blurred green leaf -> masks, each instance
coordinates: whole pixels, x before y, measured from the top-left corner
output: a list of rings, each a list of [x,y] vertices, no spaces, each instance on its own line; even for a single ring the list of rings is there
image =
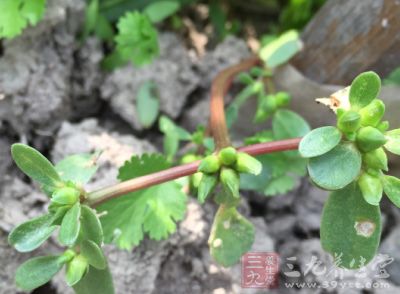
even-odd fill
[[[163,20],[177,12],[177,11],[180,7],[180,5],[179,1],[173,1],[169,0],[171,1],[160,1],[153,3],[152,3],[146,7],[143,11],[144,15],[145,13],[149,18],[151,22],[156,23],[163,21]]]
[[[398,67],[389,74],[383,81],[383,85],[395,85],[399,86],[400,84],[400,67]]]
[[[392,130],[385,133],[385,136],[387,140],[387,143],[384,145],[385,149],[386,149],[392,153],[398,155],[400,155],[400,129],[394,129],[396,130]]]
[[[81,244],[81,253],[86,259],[89,264],[94,267],[98,269],[105,269],[106,267],[106,260],[101,248],[94,242],[90,240],[84,240]]]
[[[151,127],[157,118],[159,111],[159,100],[158,95],[156,92],[156,85],[153,81],[144,82],[140,87],[137,95],[136,104],[137,113],[139,120],[144,127],[147,128]]]
[[[400,179],[397,178],[392,176],[391,176],[386,175],[382,177],[382,182],[384,191],[387,196],[393,204],[399,208],[400,208]]]
[[[77,294],[87,294],[91,293],[102,294],[114,294],[114,290],[113,281],[111,274],[108,267],[106,269],[100,270],[93,267],[90,267],[88,271],[78,283],[73,286],[73,288]]]
[[[310,128],[308,124],[302,117],[295,113],[289,110],[279,109],[275,114],[272,121],[272,127],[274,136],[276,140],[280,140],[305,136],[310,130]]]

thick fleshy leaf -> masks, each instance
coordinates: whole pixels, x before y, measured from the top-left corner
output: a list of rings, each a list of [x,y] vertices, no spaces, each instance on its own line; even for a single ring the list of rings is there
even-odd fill
[[[22,252],[28,252],[33,250],[37,248],[50,237],[52,233],[58,226],[53,225],[54,215],[50,214],[44,215],[21,224],[12,230],[8,238],[10,245],[14,246],[17,251]]]
[[[74,245],[78,237],[80,228],[80,224],[81,206],[79,202],[78,202],[72,206],[65,215],[62,221],[59,234],[59,240],[63,245],[70,246]]]
[[[343,188],[353,181],[360,173],[361,165],[361,154],[353,144],[348,143],[344,143],[337,146],[327,153],[317,157],[310,158],[308,166],[309,174],[314,183],[323,188],[329,190],[337,190]]]
[[[386,132],[385,135],[386,139],[388,140],[384,146],[387,150],[397,155],[400,155],[400,129],[396,129]]]
[[[101,248],[94,242],[90,240],[84,240],[81,245],[81,253],[86,259],[89,264],[94,267],[98,269],[105,269],[106,267],[106,260]]]
[[[381,232],[381,218],[379,206],[374,206],[365,202],[360,190],[356,184],[352,184],[338,191],[332,192],[324,207],[323,212],[320,232],[322,247],[334,257],[336,262],[340,267],[356,269],[367,264],[375,255],[379,244]],[[361,264],[364,259],[366,264]]]
[[[78,283],[82,278],[87,271],[88,269],[88,262],[86,258],[82,255],[77,255],[67,264],[66,277],[66,281],[69,286],[72,286]]]
[[[64,181],[71,181],[75,183],[83,185],[87,183],[96,172],[98,167],[97,164],[97,160],[99,157],[101,152],[96,152],[91,154],[87,153],[83,154],[78,154],[66,157],[55,166],[56,170]]]
[[[101,245],[103,241],[103,232],[102,227],[100,221],[95,212],[93,209],[85,205],[81,205],[81,217],[80,221],[81,225],[81,233],[83,238],[85,239],[94,241],[97,245],[101,246]]]
[[[400,179],[397,178],[392,176],[391,176],[386,175],[381,178],[382,180],[383,188],[385,193],[394,205],[400,208]]]
[[[337,128],[330,126],[318,128],[313,130],[305,136],[303,138],[300,143],[299,147],[299,151],[302,156],[307,158],[319,156],[324,154],[328,152],[338,145],[341,139],[341,133]]]
[[[22,171],[28,176],[41,184],[46,186],[50,189],[54,189],[57,187],[61,187],[63,184],[56,170],[50,161],[45,157],[41,153],[35,149],[29,146],[22,144],[17,143],[12,145],[11,150],[12,156],[15,162],[20,169]]]
[[[30,259],[24,263],[17,269],[15,278],[17,286],[22,289],[26,291],[30,291],[47,283],[62,267],[64,265],[63,258],[59,256],[43,256]]]
[[[78,283],[73,286],[74,290],[75,290],[76,294],[87,294],[91,293],[102,294],[114,294],[113,280],[110,272],[108,268],[101,270],[97,269],[93,267],[89,267],[89,270]]]
[[[365,173],[362,174],[358,180],[358,184],[364,198],[366,202],[372,205],[378,206],[382,197],[383,191],[383,187],[380,179],[379,178],[369,174],[365,172]]]
[[[381,85],[381,81],[378,75],[371,71],[370,72],[366,72],[359,75],[354,79],[351,85],[349,96],[350,103],[352,108],[357,110],[362,108],[368,105],[373,99],[377,98],[380,91]]]
[[[222,205],[221,205],[216,214],[208,242],[210,247],[210,252],[214,259],[220,264],[226,267],[231,266],[238,262],[243,254],[247,252],[251,247],[254,241],[255,230],[253,225],[238,212],[235,207],[228,208]]]

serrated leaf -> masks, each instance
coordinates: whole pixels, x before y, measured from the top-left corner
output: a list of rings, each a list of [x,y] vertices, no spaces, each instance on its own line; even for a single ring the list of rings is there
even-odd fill
[[[303,137],[299,145],[299,151],[301,156],[308,158],[322,155],[328,152],[338,145],[341,140],[341,133],[336,127],[329,126],[318,128],[313,130]]]
[[[50,190],[54,190],[54,189],[63,185],[62,181],[54,167],[48,159],[43,156],[40,152],[29,146],[22,144],[18,143],[12,145],[11,150],[12,156],[15,162],[22,172],[23,171],[29,177],[43,185],[46,185]]]
[[[134,246],[138,245],[146,232],[151,239],[159,240],[165,238],[176,230],[176,221],[181,220],[184,216],[186,205],[186,195],[180,190],[180,186],[174,182],[166,182],[168,183],[158,185],[122,196],[106,202],[98,206],[98,211],[108,211],[100,220],[104,229],[105,242],[109,243],[113,241],[121,248],[130,249]],[[165,158],[159,155],[144,155],[141,157],[133,156],[131,160],[126,162],[120,169],[118,178],[123,181],[166,169],[169,165]]]
[[[96,172],[98,168],[97,164],[97,160],[101,153],[101,151],[90,154],[88,153],[69,156],[65,158],[56,164],[55,168],[59,174],[63,181],[71,181],[77,184],[83,185],[90,181],[92,177]]]
[[[0,38],[12,38],[22,33],[22,31],[28,24],[35,25],[43,16],[46,4],[46,0],[2,0],[0,3],[0,11],[2,12],[0,15]]]
[[[400,208],[400,179],[397,178],[392,176],[391,176],[386,175],[381,178],[382,180],[383,188],[385,193],[392,203],[396,206]]]
[[[294,188],[295,182],[294,178],[291,176],[285,175],[281,175],[283,176],[276,177],[270,180],[264,190],[264,194],[267,196],[274,196],[279,194],[283,194],[287,192],[288,192]]]
[[[238,262],[243,254],[247,252],[251,247],[254,241],[255,230],[253,225],[249,221],[239,214],[235,207],[228,208],[224,206],[220,206],[215,217],[208,242],[210,247],[210,252],[215,261],[226,267],[232,266]]]
[[[80,228],[80,224],[81,206],[79,202],[77,202],[71,207],[65,215],[62,221],[59,234],[59,240],[61,244],[68,246],[73,246],[76,241],[78,237]]]
[[[367,264],[375,255],[379,244],[381,232],[381,219],[379,206],[374,206],[365,202],[357,184],[351,184],[345,188],[331,193],[324,207],[322,216],[321,229],[321,242],[323,248],[335,257],[335,262],[340,267],[356,269]],[[362,260],[365,260],[365,264],[362,264]]]
[[[101,246],[101,245],[103,241],[103,230],[100,221],[95,212],[93,209],[85,205],[81,205],[81,215],[80,224],[82,237],[85,239],[94,241],[97,245]]]
[[[156,84],[153,82],[146,82],[141,85],[138,92],[136,101],[137,113],[139,120],[144,127],[148,128],[153,125],[158,115],[159,111],[159,99],[155,91],[156,89]]]
[[[115,37],[116,47],[116,51],[122,60],[131,60],[134,65],[139,66],[150,63],[159,53],[158,36],[157,30],[154,27],[147,16],[143,15],[136,11],[132,12],[127,12],[123,17],[119,18],[117,25],[118,33]]]
[[[86,259],[89,264],[94,267],[98,269],[105,269],[107,264],[106,265],[106,260],[101,248],[94,242],[90,240],[85,240],[81,243],[80,250],[81,248],[81,253]]]
[[[179,1],[159,1],[149,5],[145,8],[143,12],[148,16],[151,21],[151,22],[155,23],[163,21],[163,20],[172,15],[178,10],[180,6]]]
[[[26,291],[29,291],[39,287],[45,284],[61,269],[64,264],[60,256],[44,256],[40,257],[33,258],[25,262],[17,269],[15,277],[16,283],[18,287]]]
[[[113,281],[111,274],[108,267],[104,270],[100,270],[90,266],[89,270],[78,283],[73,286],[74,291],[78,294],[87,294],[91,293],[102,294],[114,294],[114,290]]]
[[[52,233],[58,226],[53,225],[54,215],[50,214],[47,214],[42,216],[35,218],[27,222],[21,224],[12,230],[8,238],[10,245],[14,246],[17,251],[22,252],[28,252],[33,250],[37,248],[50,237]]]
[[[360,109],[366,106],[375,99],[378,95],[380,91],[381,85],[381,81],[378,75],[371,71],[370,72],[366,72],[359,75],[354,79],[351,85],[349,96],[350,103],[352,108],[356,110]]]
[[[314,183],[323,188],[329,190],[337,190],[343,188],[353,181],[360,173],[361,165],[361,155],[355,146],[349,143],[342,143],[327,153],[317,157],[310,158],[308,167],[309,174]]]
[[[396,130],[392,130],[385,133],[385,136],[387,140],[387,142],[384,146],[387,150],[397,155],[400,155],[400,129],[394,129]]]
[[[278,66],[286,62],[298,52],[302,47],[302,43],[299,37],[298,32],[292,30],[283,34],[276,39],[268,43],[266,46],[262,47],[259,53],[260,58],[264,61],[269,68],[273,68]]]
[[[284,139],[300,137],[305,136],[310,130],[308,123],[300,116],[292,111],[288,110],[281,109],[276,112],[273,118],[272,123],[272,127],[274,136],[276,140],[280,140]]]

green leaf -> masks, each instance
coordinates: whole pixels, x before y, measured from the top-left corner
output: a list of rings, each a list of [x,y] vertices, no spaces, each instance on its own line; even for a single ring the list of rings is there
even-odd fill
[[[88,269],[88,262],[84,256],[82,255],[76,255],[71,261],[67,263],[66,276],[66,281],[69,286],[72,286],[78,283],[82,278],[87,271]]]
[[[286,193],[293,189],[295,185],[295,181],[293,177],[288,175],[283,175],[281,176],[275,177],[271,179],[268,183],[268,184],[264,190],[264,194],[267,196],[273,196]]]
[[[92,177],[96,172],[98,168],[97,161],[101,153],[102,152],[94,152],[96,153],[88,154],[90,153],[72,155],[65,158],[56,164],[55,168],[61,177],[63,181],[71,181],[77,184],[83,185],[90,181]]]
[[[118,32],[115,38],[116,46],[116,50],[122,59],[123,60],[131,60],[134,65],[139,66],[150,63],[159,53],[158,36],[157,31],[147,16],[143,15],[136,11],[132,12],[127,12],[124,16],[120,18],[117,24]]]
[[[350,104],[354,109],[358,110],[366,106],[374,100],[378,95],[380,91],[381,85],[381,81],[378,75],[371,71],[370,72],[366,72],[359,75],[354,79],[351,85],[349,96]]]
[[[319,156],[324,154],[328,152],[338,145],[341,140],[341,133],[336,127],[329,126],[318,128],[313,130],[305,136],[303,138],[300,143],[299,147],[299,151],[302,156],[307,158]]]
[[[400,84],[400,67],[399,67],[394,70],[383,80],[383,84],[386,85],[395,85],[399,86]]]
[[[50,237],[52,233],[58,226],[53,225],[54,215],[50,214],[47,214],[42,216],[35,218],[27,222],[21,224],[12,230],[8,238],[9,244],[15,247],[16,250],[20,252],[28,252],[33,250],[37,248],[45,241]]]
[[[382,180],[383,188],[385,193],[394,205],[400,208],[400,179],[397,178],[392,176],[391,176],[386,175],[381,178]]]
[[[251,247],[254,241],[255,230],[253,225],[241,215],[238,212],[235,207],[228,208],[224,206],[220,206],[215,217],[211,231],[209,240],[210,252],[215,261],[226,267],[232,266],[238,262],[243,254],[247,252]]]
[[[63,259],[59,256],[44,256],[40,257],[33,258],[25,262],[17,269],[15,278],[17,286],[22,289],[26,291],[30,291],[45,284],[61,269],[64,264]]]
[[[158,96],[155,91],[156,89],[156,83],[148,81],[141,85],[138,92],[136,103],[137,109],[137,113],[139,120],[144,127],[147,128],[151,127],[155,121],[158,115],[159,111],[159,100]]]
[[[49,187],[49,190],[53,190],[58,187],[61,187],[63,184],[57,172],[51,162],[46,158],[39,152],[33,148],[26,145],[17,143],[12,145],[11,150],[12,156],[15,162],[20,169],[22,171],[28,176],[41,184]]]
[[[383,189],[381,181],[378,177],[373,176],[365,172],[360,176],[358,180],[358,184],[364,198],[366,202],[372,205],[378,206],[382,197]]]
[[[301,50],[302,46],[301,40],[299,38],[298,32],[292,30],[283,34],[278,38],[268,43],[266,46],[262,47],[259,53],[260,58],[264,61],[269,68],[273,68],[285,63],[297,53]]]
[[[351,184],[345,188],[331,193],[329,198],[325,205],[323,210],[320,235],[323,249],[327,251],[335,257],[335,261],[340,267],[356,269],[367,264],[375,255],[379,244],[381,232],[381,217],[379,207],[368,204],[364,200],[360,190],[356,184]],[[365,264],[361,263],[365,258]]]
[[[342,143],[327,153],[318,157],[314,157],[309,160],[308,168],[309,174],[314,183],[323,188],[329,190],[337,190],[343,188],[353,181],[359,174],[361,167],[361,155],[354,145],[347,143]]]
[[[275,139],[278,140],[305,136],[310,130],[310,128],[308,124],[302,117],[295,113],[289,110],[285,110],[281,109],[276,112],[273,118],[272,123],[272,127]]]
[[[96,26],[97,20],[99,13],[99,0],[91,0],[89,4],[86,6],[85,13],[85,20],[83,28],[82,39],[86,39],[94,30]]]
[[[102,15],[101,14],[97,16],[97,20],[95,28],[95,33],[97,37],[101,40],[102,40],[106,41],[110,43],[113,41],[114,37],[114,31],[112,26],[108,20]]]
[[[396,129],[386,132],[385,135],[386,139],[388,140],[384,146],[387,150],[397,155],[400,155],[400,129]]]
[[[86,259],[89,264],[94,267],[98,269],[105,269],[107,265],[106,260],[101,248],[94,242],[90,240],[84,240],[81,245],[81,253]]]
[[[28,24],[35,25],[38,21],[42,19],[45,10],[46,0],[2,0],[0,3],[0,38],[12,38],[22,33],[22,31]]]
[[[240,198],[239,191],[240,179],[238,173],[234,170],[230,168],[223,168],[220,173],[220,181],[223,186],[225,192],[230,195],[234,198]]]
[[[103,230],[100,221],[95,212],[93,209],[85,205],[81,205],[81,217],[80,221],[81,227],[81,233],[84,239],[86,239],[94,241],[97,245],[101,246],[101,245],[103,241]]]
[[[138,245],[146,232],[151,239],[159,240],[165,238],[176,230],[176,221],[183,219],[186,207],[186,196],[181,190],[179,185],[174,182],[166,182],[168,183],[158,185],[122,196],[106,202],[98,206],[98,211],[108,211],[101,219],[105,237],[105,242],[109,243],[113,241],[121,248],[130,250],[134,246]],[[133,156],[131,160],[126,162],[120,169],[118,178],[123,181],[166,169],[170,166],[164,157],[159,155],[144,155],[141,157]]]
[[[216,175],[212,175],[202,174],[202,175],[198,188],[198,199],[200,203],[204,203],[205,199],[210,195],[216,186],[218,182],[218,179]]]
[[[161,132],[165,135],[163,144],[164,146],[164,152],[170,161],[175,155],[177,151],[179,146],[179,142],[182,140],[187,141],[191,140],[192,138],[191,134],[184,129],[178,126],[171,120],[165,116],[161,116],[159,120],[159,127]]]
[[[148,16],[151,22],[156,23],[163,21],[163,20],[172,15],[178,10],[180,6],[179,1],[161,1],[150,4],[146,7],[143,12]]]
[[[113,281],[111,274],[108,268],[101,270],[97,269],[93,267],[90,267],[89,270],[78,283],[73,286],[74,291],[78,294],[87,294],[91,293],[102,294],[114,294],[114,290]]]
[[[68,246],[74,245],[78,237],[80,228],[80,224],[81,206],[79,202],[77,202],[71,207],[65,215],[62,221],[59,234],[59,240],[61,244]]]

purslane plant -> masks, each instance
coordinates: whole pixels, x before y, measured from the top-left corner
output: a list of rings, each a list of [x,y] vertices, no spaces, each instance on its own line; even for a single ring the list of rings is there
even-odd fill
[[[299,49],[298,40],[291,34],[273,43],[260,59],[252,58],[221,72],[213,82],[211,93],[211,113],[209,127],[190,134],[165,117],[160,120],[161,130],[166,134],[164,144],[166,155],[157,154],[134,156],[120,168],[118,178],[121,183],[95,191],[85,191],[84,186],[97,171],[96,160],[100,153],[73,155],[54,165],[36,150],[23,144],[13,144],[12,155],[18,167],[38,184],[50,198],[48,213],[18,226],[9,234],[9,243],[21,252],[28,252],[37,248],[58,230],[58,241],[67,249],[59,255],[33,258],[22,264],[16,273],[16,283],[22,289],[31,290],[47,282],[65,266],[66,282],[78,293],[113,293],[112,280],[102,248],[103,243],[112,243],[129,251],[146,237],[156,240],[164,239],[176,230],[176,223],[185,216],[187,197],[182,188],[188,185],[201,202],[212,200],[219,205],[210,234],[209,243],[211,256],[221,265],[230,266],[238,262],[241,256],[251,248],[255,232],[253,225],[237,211],[241,188],[260,191],[268,195],[280,193],[282,187],[287,188],[291,173],[302,175],[306,165],[311,179],[317,186],[332,192],[324,207],[321,226],[321,240],[323,248],[334,256],[338,265],[347,268],[358,268],[369,262],[375,254],[380,240],[381,226],[379,203],[384,192],[395,205],[400,207],[400,180],[386,174],[388,167],[385,149],[400,156],[400,129],[388,131],[389,123],[383,120],[384,103],[377,99],[380,88],[380,78],[374,73],[370,72],[359,75],[349,87],[336,94],[327,102],[337,115],[337,125],[310,130],[306,122],[296,114],[278,104],[264,101],[287,101],[287,94],[274,92],[269,81],[274,67],[284,62]],[[249,145],[233,149],[229,136],[223,98],[229,83],[235,75],[251,69],[252,81],[246,76],[247,86],[256,84],[257,94],[266,116],[272,118],[272,130],[258,134],[246,140]],[[181,140],[191,142],[195,149],[181,159],[184,164],[171,167]],[[286,57],[276,53],[276,48],[285,48]],[[208,134],[214,139],[212,144],[206,140]],[[264,62],[266,67],[254,68]]]

